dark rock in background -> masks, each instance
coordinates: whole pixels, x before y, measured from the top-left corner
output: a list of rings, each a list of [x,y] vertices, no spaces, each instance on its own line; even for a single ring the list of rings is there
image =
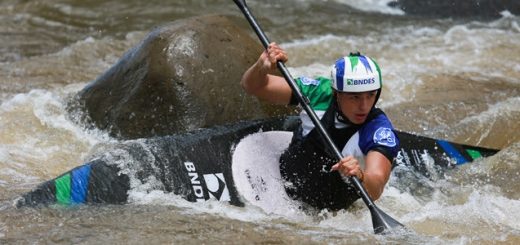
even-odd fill
[[[109,131],[112,136],[127,139],[166,135],[209,126],[249,119],[264,118],[286,113],[288,108],[263,105],[255,98],[244,93],[239,82],[244,71],[257,60],[262,48],[258,41],[252,38],[250,30],[239,28],[226,16],[203,16],[176,21],[153,31],[136,47],[129,51],[111,68],[77,94],[69,109],[82,115],[82,120],[101,129]]]

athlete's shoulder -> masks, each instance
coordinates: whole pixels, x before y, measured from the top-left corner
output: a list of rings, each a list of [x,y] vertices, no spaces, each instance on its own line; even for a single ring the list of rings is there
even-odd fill
[[[394,130],[394,128],[391,122],[385,114],[381,113],[371,120],[364,125],[359,131],[360,135],[360,146],[364,152],[368,152],[371,148],[382,147],[392,148],[393,151],[399,149],[399,140]]]
[[[394,128],[389,118],[384,113],[380,113],[371,120],[364,125],[364,127],[370,130],[374,130],[381,127],[389,128],[393,130]]]
[[[333,91],[331,85],[331,80],[327,78],[323,77],[319,77],[313,78],[303,76],[296,79],[296,82],[302,94],[306,96],[309,100],[313,109],[318,110],[326,110],[329,106],[332,100],[333,95]]]

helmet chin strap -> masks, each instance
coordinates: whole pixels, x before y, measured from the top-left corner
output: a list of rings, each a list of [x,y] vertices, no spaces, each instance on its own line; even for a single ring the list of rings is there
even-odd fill
[[[375,108],[375,106],[377,103],[380,97],[382,90],[382,88],[379,88],[377,91],[375,100],[374,105],[373,105],[371,110]]]
[[[350,121],[343,113],[339,107],[337,93],[336,91],[334,94],[334,100],[333,105],[335,112],[335,116],[338,121],[350,126],[351,125],[359,125]]]
[[[337,98],[335,95],[335,99],[333,104],[335,112],[336,119],[340,122],[341,122],[347,125],[357,125],[352,122],[344,115],[339,107],[337,100]]]

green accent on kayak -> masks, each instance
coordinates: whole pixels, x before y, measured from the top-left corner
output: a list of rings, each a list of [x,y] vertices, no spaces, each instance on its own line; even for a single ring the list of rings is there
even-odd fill
[[[466,151],[472,158],[474,160],[482,157],[481,153],[480,152],[476,150],[466,149]]]
[[[69,173],[60,177],[55,180],[56,194],[56,199],[58,204],[68,205],[70,204],[71,186],[71,177],[70,173]]]

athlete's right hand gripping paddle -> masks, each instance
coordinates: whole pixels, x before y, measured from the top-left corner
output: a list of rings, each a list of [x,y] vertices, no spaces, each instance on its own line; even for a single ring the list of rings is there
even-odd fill
[[[369,196],[364,187],[356,176],[353,176],[352,179],[355,187],[357,188],[359,194],[366,205],[369,209],[372,217],[373,228],[375,233],[378,234],[391,232],[397,228],[405,228],[402,224],[388,215],[376,206]],[[296,84],[296,83],[282,61],[277,61],[277,66],[280,71],[281,72],[296,96],[300,104],[309,116],[323,138],[335,153],[338,161],[344,157],[335,145],[310,106],[307,98],[301,93]],[[270,42],[247,7],[245,0],[234,0],[234,1],[240,9],[256,33],[265,48],[267,48]]]

